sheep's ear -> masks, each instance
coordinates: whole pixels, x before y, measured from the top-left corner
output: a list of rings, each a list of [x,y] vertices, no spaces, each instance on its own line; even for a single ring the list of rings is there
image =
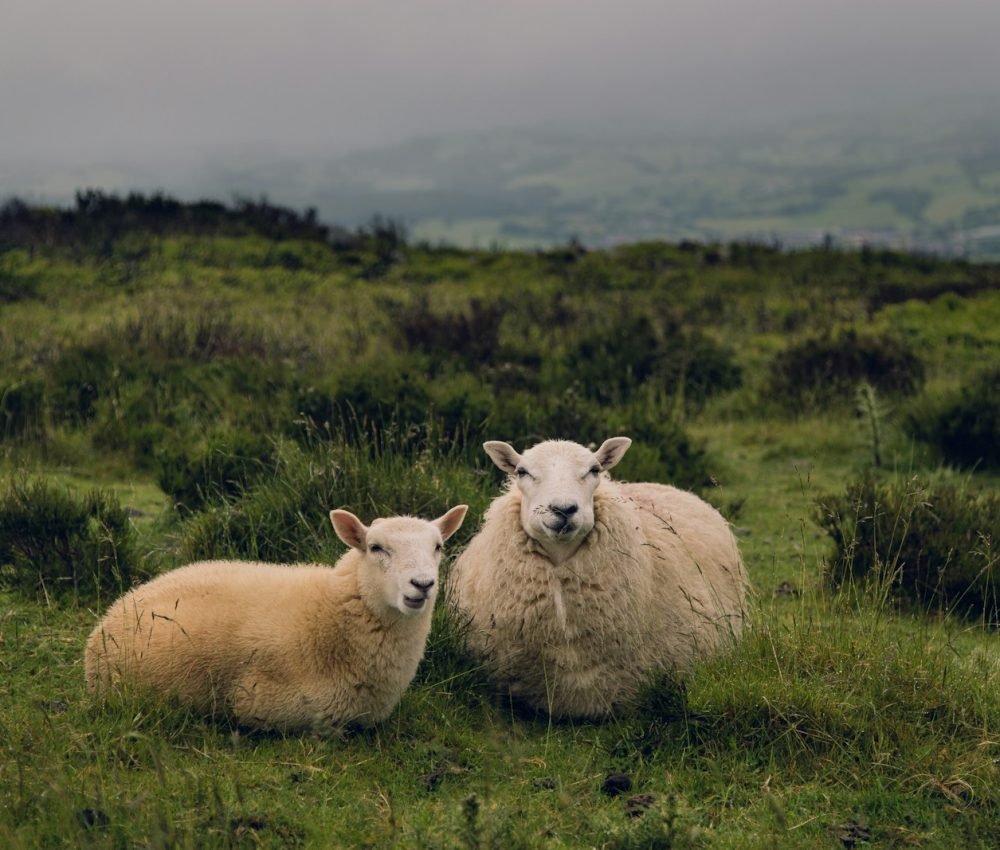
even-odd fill
[[[432,523],[439,529],[443,541],[448,540],[461,526],[468,510],[468,505],[459,505],[454,507]]]
[[[337,508],[330,513],[331,522],[339,538],[347,545],[364,551],[368,528],[351,512]]]
[[[483,444],[483,448],[496,465],[504,472],[511,475],[515,474],[521,457],[512,446],[507,443],[500,441],[488,441]]]
[[[606,440],[596,451],[595,456],[603,471],[611,469],[621,461],[633,441],[627,437],[614,437]]]

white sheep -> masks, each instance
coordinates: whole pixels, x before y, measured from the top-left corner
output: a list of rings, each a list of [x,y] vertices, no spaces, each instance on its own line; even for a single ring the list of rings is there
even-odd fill
[[[627,702],[658,673],[681,672],[742,633],[747,585],[742,559],[728,524],[715,509],[691,493],[655,483],[615,483],[605,473],[621,460],[632,441],[620,436],[605,441],[596,452],[570,441],[546,441],[519,455],[508,443],[490,441],[483,446],[496,465],[512,477],[506,492],[495,499],[485,515],[483,527],[456,561],[449,582],[449,600],[469,622],[468,645],[492,674],[516,698],[553,716],[602,717]]]
[[[101,693],[120,681],[176,698],[199,711],[228,714],[242,725],[265,729],[333,732],[349,724],[369,725],[388,716],[415,675],[431,626],[443,542],[461,526],[468,507],[460,504],[432,522],[410,517],[377,518],[369,528],[347,510],[334,510],[330,515],[336,534],[351,548],[333,565],[285,565],[232,561],[206,561],[175,569],[126,593],[111,606],[86,643],[85,681],[92,692]]]

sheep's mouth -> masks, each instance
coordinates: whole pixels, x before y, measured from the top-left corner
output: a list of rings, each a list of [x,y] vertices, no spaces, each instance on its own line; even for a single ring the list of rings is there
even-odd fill
[[[569,537],[578,529],[578,525],[562,517],[558,517],[550,522],[543,522],[543,525],[549,534],[554,537]]]
[[[411,610],[419,610],[423,608],[427,600],[427,597],[411,597],[404,595],[403,598],[404,605]]]

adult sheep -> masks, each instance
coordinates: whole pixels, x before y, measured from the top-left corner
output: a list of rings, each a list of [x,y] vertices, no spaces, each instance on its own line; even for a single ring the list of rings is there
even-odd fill
[[[595,452],[570,441],[545,441],[520,454],[505,442],[485,442],[484,449],[497,466],[512,477],[506,491],[492,502],[481,529],[455,563],[450,580],[450,600],[469,621],[468,644],[494,678],[520,701],[557,717],[602,717],[629,701],[656,673],[684,671],[740,634],[744,624],[747,586],[743,564],[728,524],[714,508],[689,492],[654,483],[615,483],[605,474],[621,460],[632,441],[624,436],[607,439]]]
[[[85,658],[86,683],[92,692],[104,692],[119,680],[169,696],[200,711],[227,713],[243,726],[284,731],[332,732],[350,724],[367,725],[388,717],[416,672],[430,629],[443,543],[460,527],[468,507],[460,504],[432,522],[407,516],[377,519],[368,528],[348,510],[334,510],[330,515],[336,534],[351,548],[333,565],[285,565],[232,561],[206,561],[178,568],[132,590],[114,603],[88,639]]]

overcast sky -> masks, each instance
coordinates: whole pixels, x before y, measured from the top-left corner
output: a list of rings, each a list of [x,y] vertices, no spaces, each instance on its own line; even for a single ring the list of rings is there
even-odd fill
[[[630,118],[656,125],[683,125],[692,121],[831,111],[936,95],[1000,90],[1000,0],[500,0],[169,0],[4,0],[0,39],[0,166],[0,180],[23,157],[65,166],[75,161],[187,156],[231,147],[289,154],[341,150],[449,131],[533,124],[610,124]]]

